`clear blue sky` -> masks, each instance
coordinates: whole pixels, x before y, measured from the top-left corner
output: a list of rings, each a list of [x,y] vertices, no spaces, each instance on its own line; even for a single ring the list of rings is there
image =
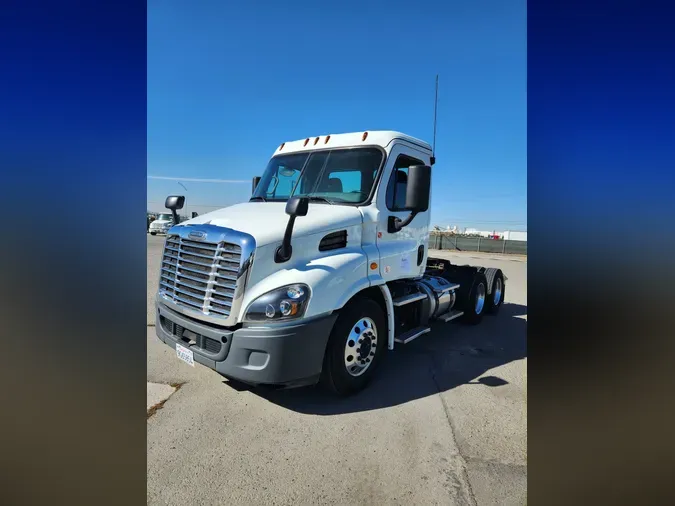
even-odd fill
[[[225,2],[221,1],[149,0],[148,9],[148,175],[179,178],[187,192],[173,180],[148,179],[148,208],[159,211],[166,194],[186,193],[189,209],[202,213],[214,209],[194,205],[225,206],[248,199],[251,177],[261,174],[271,154],[281,142],[322,134],[381,129],[399,130],[432,143],[434,80],[439,73],[437,160],[433,175],[432,224],[470,226],[485,229],[527,230],[527,134],[526,123],[527,43],[526,2],[522,0],[463,0],[403,2]],[[189,178],[242,180],[246,183],[209,183],[189,181]]]

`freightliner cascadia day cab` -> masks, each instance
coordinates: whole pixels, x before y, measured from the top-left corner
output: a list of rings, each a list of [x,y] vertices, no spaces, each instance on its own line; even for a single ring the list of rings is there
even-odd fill
[[[369,131],[308,138],[280,144],[262,175],[253,179],[253,194],[249,201],[218,210],[175,225],[168,231],[163,254],[156,305],[156,333],[162,341],[176,350],[177,357],[192,365],[199,363],[225,376],[251,385],[300,386],[320,382],[341,396],[361,390],[370,381],[387,352],[430,331],[431,321],[448,322],[457,318],[468,324],[478,324],[485,313],[496,314],[504,300],[506,278],[499,269],[454,265],[447,260],[428,258],[431,168],[435,161],[430,144],[394,131]],[[174,213],[183,206],[184,196],[168,196],[165,206]]]

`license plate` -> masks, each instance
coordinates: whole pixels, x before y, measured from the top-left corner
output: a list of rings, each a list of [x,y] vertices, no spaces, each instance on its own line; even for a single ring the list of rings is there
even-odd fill
[[[194,357],[192,351],[184,347],[179,344],[176,344],[176,351],[177,357],[181,360],[194,367]]]

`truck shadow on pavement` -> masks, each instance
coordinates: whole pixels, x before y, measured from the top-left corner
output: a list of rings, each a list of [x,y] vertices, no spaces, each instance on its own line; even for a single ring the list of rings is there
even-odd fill
[[[406,345],[396,344],[394,351],[387,354],[375,378],[365,390],[349,398],[337,398],[318,386],[285,390],[269,390],[262,388],[251,388],[250,392],[287,409],[301,413],[325,416],[373,410],[400,405],[411,401],[447,391],[461,385],[472,384],[496,388],[508,384],[504,379],[491,375],[483,376],[488,370],[527,357],[527,306],[505,303],[497,316],[485,316],[481,324],[473,327],[456,322],[434,324],[431,332]]]

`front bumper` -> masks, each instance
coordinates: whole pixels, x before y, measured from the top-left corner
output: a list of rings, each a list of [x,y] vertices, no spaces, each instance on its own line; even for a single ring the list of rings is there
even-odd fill
[[[226,377],[255,385],[303,386],[316,383],[320,377],[326,345],[334,323],[337,317],[336,313],[306,322],[285,326],[272,325],[265,327],[243,327],[233,331],[201,323],[178,314],[158,302],[156,306],[156,334],[163,342],[175,349],[177,343],[192,350],[195,361],[212,369]]]

